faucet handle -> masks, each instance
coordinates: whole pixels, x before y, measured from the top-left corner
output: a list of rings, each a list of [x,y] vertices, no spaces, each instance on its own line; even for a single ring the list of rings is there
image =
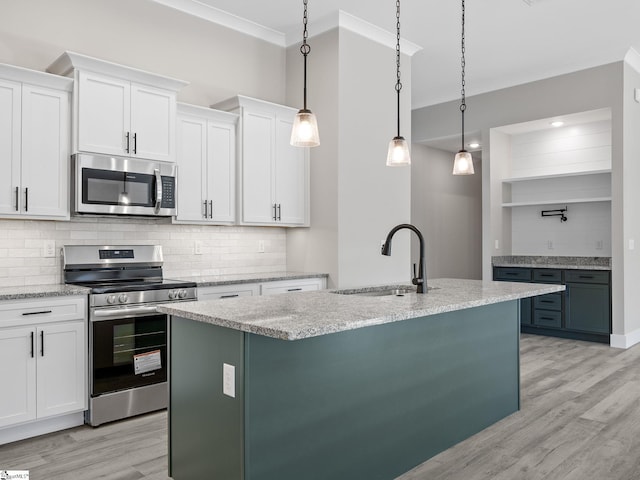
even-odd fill
[[[417,268],[416,263],[413,263],[413,275],[412,284],[415,285],[419,285],[423,283],[425,281],[421,278],[418,278]]]

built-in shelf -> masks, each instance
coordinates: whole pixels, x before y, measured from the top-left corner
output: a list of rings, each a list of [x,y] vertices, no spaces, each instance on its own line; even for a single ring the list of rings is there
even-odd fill
[[[517,207],[529,206],[544,205],[554,205],[567,204],[584,203],[603,202],[607,202],[611,201],[611,197],[595,197],[591,198],[581,198],[567,199],[547,200],[535,201],[519,202],[503,203],[501,207],[508,207],[506,208]]]
[[[535,176],[523,177],[508,178],[502,179],[503,183],[512,183],[528,181],[543,180],[557,178],[568,177],[572,177],[593,175],[610,174],[611,172],[610,168],[605,170],[597,170],[578,172],[573,172],[556,174],[552,174]]]

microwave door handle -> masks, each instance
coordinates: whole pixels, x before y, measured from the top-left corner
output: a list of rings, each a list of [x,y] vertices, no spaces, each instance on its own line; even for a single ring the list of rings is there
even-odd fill
[[[162,188],[162,180],[159,169],[154,169],[154,171],[156,182],[156,194],[154,210],[155,213],[158,214],[161,206],[162,200],[163,189]]]

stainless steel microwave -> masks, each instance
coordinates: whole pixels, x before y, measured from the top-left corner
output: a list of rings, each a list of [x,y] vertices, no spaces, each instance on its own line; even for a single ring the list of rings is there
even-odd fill
[[[72,196],[71,203],[74,214],[140,215],[145,216],[174,216],[176,212],[176,168],[175,164],[147,160],[79,153],[72,156]]]

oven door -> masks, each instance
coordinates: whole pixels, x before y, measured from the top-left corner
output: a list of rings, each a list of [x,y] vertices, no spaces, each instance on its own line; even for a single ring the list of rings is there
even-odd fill
[[[91,398],[104,394],[163,382],[167,381],[167,314],[147,313],[131,314],[137,309],[128,309],[129,313],[124,314],[119,318],[113,318],[117,315],[113,309],[110,315],[99,316],[101,309],[96,309],[92,312],[90,324],[90,377]],[[148,311],[156,310],[152,307],[146,307]]]
[[[74,213],[168,216],[175,215],[176,209],[175,201],[176,169],[175,165],[143,160],[82,154],[76,154],[74,158]]]

